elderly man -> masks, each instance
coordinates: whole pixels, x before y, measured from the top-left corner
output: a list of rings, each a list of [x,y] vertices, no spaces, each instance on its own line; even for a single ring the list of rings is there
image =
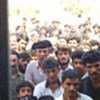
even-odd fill
[[[42,40],[44,41],[40,41],[33,44],[32,49],[35,50],[35,55],[37,56],[37,60],[35,60],[29,63],[26,69],[25,76],[25,80],[30,82],[35,85],[44,80],[46,79],[44,78],[46,78],[44,73],[43,70],[43,65],[42,64],[44,59],[48,57],[49,53],[49,47],[52,46],[50,42],[46,40]]]

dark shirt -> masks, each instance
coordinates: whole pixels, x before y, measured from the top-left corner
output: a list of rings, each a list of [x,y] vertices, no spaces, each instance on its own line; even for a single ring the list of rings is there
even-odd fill
[[[11,77],[11,82],[12,86],[11,84],[12,92],[12,100],[16,100],[17,98],[16,87],[20,82],[24,81],[23,75],[22,74],[18,72],[15,77]]]
[[[87,77],[83,79],[80,84],[80,87],[79,91],[83,93],[88,95],[94,99],[92,100],[100,100],[100,87],[96,88],[93,86],[91,81],[90,77]]]

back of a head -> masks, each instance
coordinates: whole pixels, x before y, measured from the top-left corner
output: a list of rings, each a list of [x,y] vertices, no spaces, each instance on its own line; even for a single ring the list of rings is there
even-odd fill
[[[50,95],[45,95],[47,96],[42,96],[38,99],[41,100],[54,100],[54,98]]]
[[[100,61],[100,51],[98,50],[93,50],[89,51],[84,54],[83,53],[82,60],[84,65],[86,65],[88,63],[94,63]]]
[[[78,71],[71,69],[64,71],[62,75],[62,82],[64,82],[67,78],[71,78],[74,79],[79,78],[80,80],[80,77]]]

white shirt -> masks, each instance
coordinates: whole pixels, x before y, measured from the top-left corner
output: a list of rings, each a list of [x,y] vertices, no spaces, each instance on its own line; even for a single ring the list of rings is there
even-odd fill
[[[84,94],[78,92],[78,96],[79,95],[77,100],[94,100],[92,98]],[[64,100],[63,97],[63,93],[60,97],[55,99],[56,100]]]
[[[61,86],[57,88],[54,92],[52,91],[51,90],[48,85],[48,87],[46,87],[46,82],[48,81],[44,81],[36,85],[34,91],[33,95],[37,97],[37,98],[41,98],[39,97],[46,95],[50,95],[54,97],[54,98],[58,98],[62,93],[63,95],[63,88]]]

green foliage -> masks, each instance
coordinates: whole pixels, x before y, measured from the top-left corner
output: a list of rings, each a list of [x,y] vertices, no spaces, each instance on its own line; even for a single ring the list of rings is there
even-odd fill
[[[90,8],[87,6],[81,6],[80,1],[81,0],[61,0],[61,4],[64,10],[64,11],[76,16],[86,14],[90,12]]]

